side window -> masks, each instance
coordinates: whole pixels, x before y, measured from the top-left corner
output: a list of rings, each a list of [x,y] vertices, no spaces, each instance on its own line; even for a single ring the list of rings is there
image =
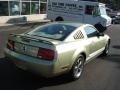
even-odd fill
[[[85,12],[85,14],[90,15],[92,15],[94,11],[94,6],[88,5],[86,5]]]
[[[94,8],[93,15],[98,16],[100,16],[100,11],[98,6],[97,6]]]
[[[97,36],[98,33],[95,28],[91,27],[92,26],[88,26],[86,27],[85,28],[85,32],[88,38]]]
[[[84,38],[84,37],[81,31],[77,31],[77,33],[73,36],[76,41],[76,39],[80,39]]]

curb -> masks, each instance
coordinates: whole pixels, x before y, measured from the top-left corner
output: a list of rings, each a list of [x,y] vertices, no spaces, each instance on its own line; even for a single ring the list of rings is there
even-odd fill
[[[0,27],[4,26],[8,26],[21,25],[34,24],[43,23],[47,23],[51,21],[49,20],[39,20],[41,21],[38,20],[36,21],[30,21],[17,23],[9,23],[11,24],[5,23],[6,24],[0,23]]]

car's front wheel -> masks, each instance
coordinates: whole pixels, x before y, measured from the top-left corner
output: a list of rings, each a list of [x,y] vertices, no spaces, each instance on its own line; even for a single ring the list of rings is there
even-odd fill
[[[73,65],[72,70],[71,68],[70,74],[73,80],[79,79],[83,71],[84,66],[85,58],[83,55],[79,55],[79,56]]]
[[[106,45],[104,50],[102,54],[103,56],[107,56],[109,52],[109,49],[110,43],[109,41]]]

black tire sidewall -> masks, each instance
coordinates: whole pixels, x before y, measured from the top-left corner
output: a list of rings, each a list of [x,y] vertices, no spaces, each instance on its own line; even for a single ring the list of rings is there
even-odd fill
[[[110,46],[109,42],[108,42],[105,47],[105,50],[104,50],[102,55],[105,56],[107,56],[109,53],[109,46]]]

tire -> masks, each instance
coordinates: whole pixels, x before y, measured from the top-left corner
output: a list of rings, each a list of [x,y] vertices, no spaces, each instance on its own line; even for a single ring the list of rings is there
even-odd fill
[[[108,42],[105,47],[104,52],[103,50],[102,56],[107,56],[109,52],[109,49],[110,43]]]
[[[62,17],[58,17],[54,20],[57,21],[64,21]]]
[[[115,20],[111,20],[113,21],[110,23],[115,24]]]
[[[72,79],[72,80],[76,80],[80,78],[82,74],[84,67],[85,57],[83,55],[79,55],[79,56],[76,60],[72,67],[71,72],[70,70],[70,75]]]
[[[115,21],[113,21],[112,24],[115,24]]]

